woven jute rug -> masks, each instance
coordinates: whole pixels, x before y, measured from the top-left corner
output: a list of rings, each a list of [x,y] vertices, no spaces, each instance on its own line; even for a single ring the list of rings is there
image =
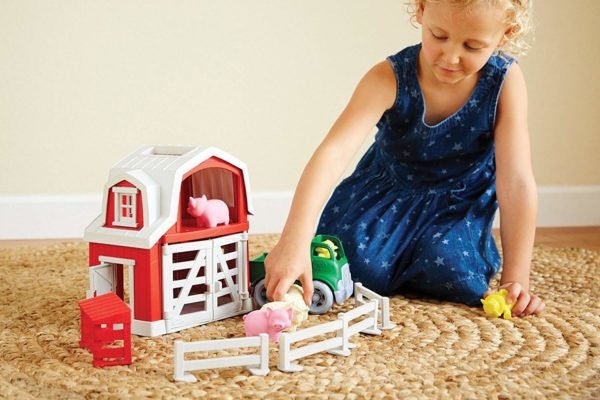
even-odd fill
[[[0,398],[76,399],[81,398],[199,398],[221,399],[254,398],[340,399],[345,398],[444,398],[493,399],[540,398],[600,398],[600,253],[586,250],[537,247],[534,253],[532,288],[546,301],[547,307],[542,316],[510,320],[486,318],[480,308],[396,296],[391,299],[391,319],[398,327],[379,336],[360,335],[352,338],[359,345],[348,358],[322,352],[299,360],[305,371],[285,374],[277,369],[278,349],[274,344],[270,350],[270,372],[266,377],[253,376],[243,367],[208,370],[195,373],[197,383],[173,382],[173,342],[178,339],[190,341],[244,336],[242,321],[237,317],[155,338],[133,337],[133,364],[94,369],[91,353],[78,347],[80,333],[78,300],[83,299],[88,286],[87,247],[82,243],[67,243],[44,248],[0,249]],[[273,247],[276,236],[250,236],[251,257]],[[337,313],[354,307],[350,300],[325,316],[310,316],[307,326],[335,319]]]

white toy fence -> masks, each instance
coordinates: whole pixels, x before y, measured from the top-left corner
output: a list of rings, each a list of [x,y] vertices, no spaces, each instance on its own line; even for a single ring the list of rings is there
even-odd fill
[[[371,300],[377,300],[380,308],[377,313],[378,327],[383,330],[393,329],[396,325],[390,321],[390,313],[389,298],[380,295],[365,287],[360,283],[356,282],[354,289],[355,304],[358,305],[365,304]]]
[[[374,298],[373,300],[346,313],[340,313],[337,320],[321,324],[291,333],[281,333],[279,340],[279,360],[278,369],[285,372],[297,372],[303,369],[302,365],[292,363],[292,361],[321,352],[326,351],[337,355],[346,356],[350,356],[350,349],[356,347],[354,344],[350,343],[349,338],[359,332],[377,335],[382,333],[377,327],[377,321],[378,301]],[[326,334],[336,332],[336,337],[327,339],[301,347],[294,349],[291,348],[292,344],[300,341]],[[370,316],[352,325],[349,324],[354,320],[365,315]]]
[[[381,329],[391,329],[397,326],[390,321],[389,298],[381,296],[365,287],[360,283],[356,283],[354,289],[355,303],[357,307],[345,313],[340,313],[336,320],[293,332],[282,332],[279,339],[279,356],[278,369],[285,372],[294,372],[301,371],[303,367],[293,361],[324,351],[337,355],[349,356],[351,349],[357,346],[349,341],[352,336],[360,332],[375,335],[381,335]],[[175,341],[175,366],[174,377],[175,381],[196,382],[196,378],[188,372],[205,369],[244,366],[254,375],[265,375],[269,373],[269,338],[267,334],[252,337],[202,341],[186,343],[181,341]],[[235,356],[220,358],[185,360],[185,353],[204,351],[216,351],[230,349],[238,349],[245,347],[260,347],[259,354]],[[333,332],[337,333],[334,337],[293,349],[292,344],[319,336],[328,334]],[[359,322],[351,323],[364,316]]]
[[[207,369],[229,367],[246,366],[249,371],[254,375],[265,375],[269,373],[268,360],[269,362],[269,338],[267,334],[261,334],[258,336],[240,338],[200,341],[187,343],[182,341],[175,341],[174,370],[174,381],[195,382],[198,380],[189,372]],[[219,351],[221,350],[247,348],[258,347],[260,351],[256,354],[204,359],[185,360],[185,354],[193,352]]]

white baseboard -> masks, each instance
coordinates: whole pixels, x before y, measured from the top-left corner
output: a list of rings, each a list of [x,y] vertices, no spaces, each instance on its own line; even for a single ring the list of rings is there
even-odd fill
[[[85,227],[100,213],[101,195],[28,195],[26,196],[0,196],[0,240],[15,239],[81,238]],[[553,226],[583,226],[600,225],[600,185],[589,186],[539,187],[539,203],[538,226],[542,227]],[[261,192],[253,194],[253,202],[256,215],[250,218],[250,233],[276,233],[280,232],[286,219],[293,194],[292,192]]]
[[[84,230],[100,212],[102,200],[101,195],[28,195],[24,196],[0,196],[0,239],[43,239],[66,238],[82,238]]]
[[[543,227],[578,226],[595,226],[600,225],[600,185],[594,185],[592,186],[550,186],[538,188],[539,201],[538,216],[538,226]]]

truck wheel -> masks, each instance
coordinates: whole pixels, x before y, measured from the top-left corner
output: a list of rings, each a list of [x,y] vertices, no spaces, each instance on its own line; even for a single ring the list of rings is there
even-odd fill
[[[255,302],[257,306],[257,308],[261,308],[262,306],[268,302],[268,300],[266,294],[265,279],[261,279],[261,280],[257,282],[253,289],[253,297]]]
[[[310,314],[323,314],[329,311],[333,305],[334,301],[334,297],[333,293],[330,288],[326,284],[321,281],[314,280],[313,283],[314,287],[314,291],[312,299],[312,303],[309,310]]]

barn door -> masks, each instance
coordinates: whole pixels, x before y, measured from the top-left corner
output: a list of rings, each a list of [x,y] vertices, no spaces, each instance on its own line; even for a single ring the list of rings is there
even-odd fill
[[[217,319],[228,317],[241,310],[242,304],[240,300],[240,273],[246,264],[242,262],[242,254],[241,247],[245,243],[242,239],[242,235],[231,235],[214,240],[213,253],[213,262],[214,280],[216,288],[214,294],[214,307],[215,311],[214,318]]]
[[[115,272],[114,265],[112,264],[103,263],[89,268],[89,289],[86,294],[86,298],[94,297],[111,292],[115,292]]]
[[[172,332],[213,320],[213,284],[211,260],[212,256],[211,240],[163,246],[163,285],[164,315],[167,332]]]

